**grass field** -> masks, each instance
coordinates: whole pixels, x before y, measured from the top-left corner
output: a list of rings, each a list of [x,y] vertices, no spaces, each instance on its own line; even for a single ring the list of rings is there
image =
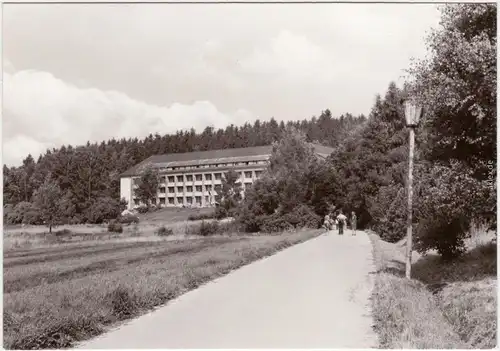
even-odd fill
[[[4,348],[12,349],[66,348],[81,340],[100,334],[110,326],[148,311],[206,282],[262,257],[272,254],[279,250],[320,235],[321,230],[307,230],[277,235],[214,237],[175,241],[113,242],[104,240],[41,248],[13,249],[4,252]]]
[[[157,223],[160,222],[178,222],[187,221],[190,215],[194,215],[209,214],[214,212],[214,208],[163,208],[163,209],[148,213],[139,215],[141,222]]]
[[[391,244],[383,241],[375,234],[370,235],[374,248],[374,256],[378,270],[373,295],[373,311],[382,348],[450,348],[475,349],[496,347],[497,311],[496,244],[491,242],[493,233],[484,233],[469,240],[467,253],[461,258],[449,263],[443,262],[434,252],[424,256],[413,253],[412,280],[404,279],[404,243]]]
[[[198,209],[182,208],[167,208],[152,212],[139,215],[140,222],[136,225],[132,224],[123,226],[123,233],[119,234],[115,233],[109,233],[106,224],[90,224],[68,225],[57,226],[53,228],[53,234],[48,234],[48,227],[29,225],[23,227],[19,225],[11,226],[5,226],[3,229],[3,250],[51,247],[55,245],[62,246],[75,243],[102,241],[133,242],[154,240],[155,234],[159,227],[165,226],[173,230],[174,235],[168,238],[171,240],[177,240],[186,239],[187,228],[194,225],[201,223],[201,221],[188,221],[188,216],[196,214],[207,214],[213,212],[213,208],[202,208]],[[56,233],[64,230],[69,230],[71,234],[61,235]]]

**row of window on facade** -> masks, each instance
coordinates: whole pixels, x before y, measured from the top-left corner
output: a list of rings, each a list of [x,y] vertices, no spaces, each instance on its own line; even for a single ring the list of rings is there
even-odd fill
[[[168,193],[175,193],[176,188],[178,193],[183,193],[185,188],[187,193],[192,192],[193,192],[193,188],[194,188],[196,192],[211,191],[213,190],[217,191],[221,189],[221,185],[215,185],[213,188],[212,185],[197,185],[195,186],[186,186],[168,187]],[[166,187],[160,187],[160,193],[166,193]]]
[[[163,176],[160,177],[160,183],[165,183],[168,177],[168,183],[175,183],[175,179],[178,182],[192,182],[193,180],[198,181],[203,181],[203,174],[197,174],[195,175],[187,175],[167,176],[169,177]],[[252,179],[252,171],[245,171],[244,174],[244,178],[248,179]],[[214,176],[215,180],[221,180],[223,175],[222,173],[215,173]],[[206,181],[212,181],[212,174],[204,174]],[[255,171],[255,176],[258,177],[261,175],[262,171]],[[138,184],[140,178],[134,178],[134,184]]]
[[[159,204],[162,205],[167,205],[167,200],[169,205],[186,205],[186,204],[190,205],[195,204],[199,206],[203,205],[202,204],[202,196],[196,196],[192,197],[168,197],[168,201],[166,198],[159,198]],[[209,196],[205,196],[205,204],[209,204],[210,202],[210,198]],[[140,203],[139,199],[135,198],[134,197],[134,201],[135,205],[139,205]],[[152,201],[153,205],[156,205],[157,201],[154,198]]]
[[[187,170],[205,168],[226,167],[239,166],[260,165],[264,165],[268,162],[264,160],[259,160],[261,161],[256,161],[234,162],[222,163],[212,164],[198,165],[188,166],[184,166],[170,167],[162,168],[162,170],[170,171],[181,170]]]

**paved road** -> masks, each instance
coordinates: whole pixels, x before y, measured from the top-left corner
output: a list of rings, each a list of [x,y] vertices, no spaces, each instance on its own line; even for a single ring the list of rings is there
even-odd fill
[[[374,271],[370,241],[366,233],[361,232],[354,236],[348,235],[339,236],[332,232],[285,250],[275,255],[244,267],[182,296],[156,311],[138,318],[108,333],[80,345],[79,348],[94,349],[120,348],[125,349],[148,348],[347,348],[369,348],[377,346],[377,340],[372,328],[369,298],[373,283],[369,272]]]

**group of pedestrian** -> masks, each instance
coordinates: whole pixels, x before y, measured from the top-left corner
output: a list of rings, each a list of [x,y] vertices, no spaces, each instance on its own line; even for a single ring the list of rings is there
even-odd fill
[[[337,229],[339,235],[344,235],[344,228],[346,228],[348,223],[348,218],[344,215],[342,209],[337,212],[332,214],[328,213],[325,215],[323,227],[328,231],[332,230]],[[352,235],[356,235],[357,219],[356,215],[354,211],[352,211],[350,220]]]

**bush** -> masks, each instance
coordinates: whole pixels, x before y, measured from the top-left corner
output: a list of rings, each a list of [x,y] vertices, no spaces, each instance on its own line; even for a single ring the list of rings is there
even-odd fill
[[[465,251],[465,239],[469,236],[472,219],[485,218],[492,212],[496,212],[496,198],[495,189],[488,183],[479,181],[471,177],[469,171],[458,164],[453,164],[449,167],[435,166],[423,177],[417,187],[419,198],[415,211],[417,219],[415,248],[423,253],[434,248],[446,260],[453,259]]]
[[[33,225],[43,224],[40,215],[40,211],[32,203],[28,202],[19,202],[16,206],[12,207],[4,208],[4,211],[7,210],[7,214],[5,217],[7,224],[19,224],[23,223]]]
[[[120,217],[120,223],[129,225],[132,223],[139,223],[139,217],[132,214],[126,214]]]
[[[220,235],[228,233],[235,233],[239,232],[239,227],[238,223],[234,222],[219,223],[218,221],[203,221],[199,224],[193,224],[186,227],[186,235],[193,235],[206,236],[215,235],[219,234]]]
[[[321,219],[311,208],[302,204],[295,207],[291,212],[285,213],[276,212],[276,213],[269,215],[251,216],[251,212],[241,214],[238,218],[238,222],[243,227],[244,231],[251,232],[258,232],[260,231],[270,233],[286,231],[304,227],[313,228],[318,228],[321,224]]]
[[[23,203],[23,201],[15,206],[9,208],[6,215],[5,214],[5,219],[7,224],[21,224],[23,220],[23,212],[20,208]],[[26,203],[24,204],[31,205],[30,203]],[[6,210],[4,206],[4,211]]]
[[[220,220],[226,218],[230,216],[229,214],[231,211],[231,210],[227,210],[226,208],[219,206],[215,209],[215,212],[214,217],[218,220]],[[234,211],[234,210],[232,211],[233,213]]]
[[[80,218],[76,216],[73,217],[68,221],[70,225],[74,225],[82,223],[82,222],[81,218]]]
[[[249,190],[245,193],[245,197],[237,212],[235,215],[237,221],[245,232],[260,232],[262,225],[272,217],[278,209],[280,202],[278,184],[277,180],[269,176],[265,175],[263,177],[257,180]]]
[[[302,228],[306,227],[315,229],[320,227],[321,223],[321,219],[311,208],[304,204],[300,204],[300,205],[294,208],[293,211],[288,213],[284,215],[285,220],[289,223],[295,228]]]
[[[140,206],[136,208],[137,212],[141,213],[139,214],[144,214],[148,212],[150,212],[151,209],[146,206]]]
[[[262,226],[266,220],[268,216],[264,215],[258,216],[252,216],[240,215],[237,219],[238,223],[242,226],[243,231],[250,233],[255,233],[260,231]]]
[[[123,232],[123,229],[122,224],[114,220],[108,224],[108,232],[121,233]]]
[[[207,236],[218,234],[217,233],[219,229],[219,223],[216,221],[203,221],[199,224],[190,227],[189,234],[190,234],[194,235]]]
[[[427,218],[421,221],[417,227],[417,236],[418,240],[415,248],[421,252],[424,252],[430,249],[435,249],[445,260],[449,260],[459,256],[466,251],[465,244],[466,233],[467,233],[469,222],[465,217],[461,218],[444,218],[441,213],[434,218]]]
[[[277,232],[288,231],[294,229],[294,226],[286,220],[285,216],[276,215],[272,215],[261,219],[262,223],[260,227],[260,231],[271,233]]]
[[[121,212],[125,209],[126,205],[124,201],[120,201],[108,196],[103,196],[94,200],[85,213],[86,218],[88,223],[100,224],[111,218],[118,218]]]
[[[64,229],[56,231],[53,233],[57,236],[66,236],[72,234],[72,231],[68,229]]]
[[[492,186],[473,178],[470,171],[460,164],[454,162],[449,166],[444,166],[433,164],[419,164],[415,169],[414,201],[415,249],[422,253],[431,250],[436,250],[445,259],[451,259],[460,255],[464,252],[464,241],[468,235],[472,219],[485,219],[492,218],[491,214],[496,212],[495,192]],[[406,235],[407,217],[406,190],[401,183],[381,187],[375,197],[369,199],[368,204],[369,212],[373,220],[371,227],[384,240],[390,242],[396,242],[400,240]]]
[[[208,236],[213,235],[218,233],[219,228],[219,224],[217,221],[205,222],[207,221],[202,221],[201,225],[200,223],[199,235],[204,236]]]
[[[218,206],[215,210],[215,212],[212,218],[214,218],[218,220],[224,219],[230,217],[235,217],[237,216],[238,208],[233,208],[229,209],[229,210],[221,206]]]
[[[193,214],[188,216],[188,220],[191,221],[201,220],[212,219],[216,217],[216,213],[214,212],[215,213],[197,214]]]
[[[373,221],[371,227],[383,240],[392,243],[400,241],[406,234],[406,223],[407,215],[406,192],[402,184],[394,185],[381,187],[376,197],[369,199],[369,212]]]
[[[238,222],[233,220],[231,221],[223,222],[219,222],[219,232],[220,234],[231,233],[239,233],[242,231],[240,226]]]
[[[3,209],[3,217],[4,225],[7,224],[11,224],[13,223],[9,223],[9,215],[13,212],[14,208],[15,207],[11,204],[4,204]]]
[[[166,236],[173,235],[173,230],[171,228],[167,228],[164,226],[163,226],[159,228],[154,233],[158,236]]]

